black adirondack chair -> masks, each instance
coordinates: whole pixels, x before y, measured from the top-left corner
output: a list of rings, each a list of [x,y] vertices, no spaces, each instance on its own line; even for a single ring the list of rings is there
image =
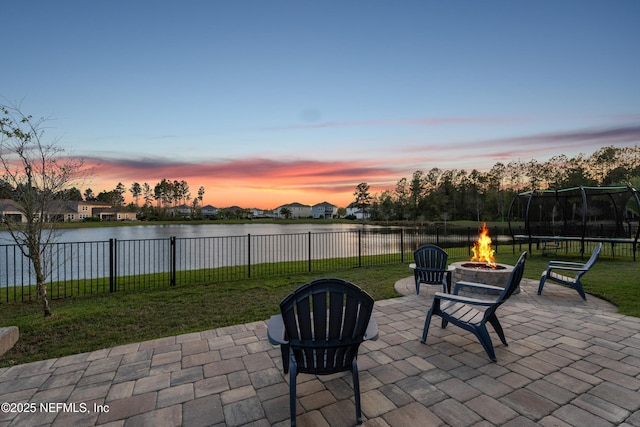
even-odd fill
[[[420,284],[425,284],[438,285],[443,287],[443,292],[449,292],[450,280],[450,273],[447,269],[448,254],[441,248],[435,245],[428,244],[420,247],[414,251],[414,258],[415,264],[410,265],[414,270],[414,275],[416,287],[416,294],[419,294],[420,288]]]
[[[486,324],[491,324],[504,345],[508,345],[502,328],[496,314],[496,309],[511,296],[520,283],[523,275],[527,252],[523,252],[519,258],[512,272],[504,289],[494,286],[469,282],[457,282],[453,294],[436,292],[433,303],[427,314],[421,342],[425,344],[432,315],[440,316],[442,320],[442,328],[446,327],[449,322],[474,334],[479,340],[490,359],[495,362],[496,358],[494,348]],[[465,288],[469,290],[483,290],[500,291],[499,297],[490,300],[474,298],[458,295],[459,291]]]
[[[598,243],[587,263],[582,263],[559,261],[550,261],[546,269],[541,276],[537,295],[541,295],[544,286],[546,281],[550,281],[569,286],[575,289],[585,301],[586,297],[581,280],[582,276],[591,269],[599,257],[600,252],[602,247],[602,243]]]
[[[291,425],[295,427],[296,413],[296,377],[298,373],[325,375],[345,371],[352,371],[357,423],[362,424],[358,369],[356,360],[359,347],[364,340],[375,340],[378,336],[377,323],[371,318],[374,302],[373,298],[356,285],[341,279],[331,278],[314,280],[300,287],[280,302],[281,315],[271,316],[268,325],[268,338],[273,345],[281,345],[284,372],[290,374],[290,409]]]

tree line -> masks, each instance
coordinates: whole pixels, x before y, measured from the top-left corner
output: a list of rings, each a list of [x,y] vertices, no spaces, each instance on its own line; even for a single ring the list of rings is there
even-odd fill
[[[184,180],[172,180],[164,178],[152,187],[148,182],[141,183],[133,182],[128,189],[123,183],[118,183],[114,189],[101,191],[97,194],[89,187],[83,192],[75,187],[62,190],[57,197],[62,200],[75,201],[101,202],[114,207],[120,207],[139,214],[139,219],[168,219],[167,209],[172,207],[185,206],[191,210],[191,217],[196,218],[202,207],[202,202],[205,191],[205,187],[199,186],[196,197],[192,196],[188,182]],[[11,198],[11,188],[0,184],[0,191],[7,190],[3,192],[6,198]],[[125,204],[125,196],[129,192],[132,199],[131,203]]]
[[[128,189],[121,182],[112,190],[104,190],[96,195],[91,188],[86,189],[82,195],[79,190],[73,189],[70,191],[76,191],[75,197],[79,200],[92,201],[98,201],[108,203],[114,206],[124,206],[125,200],[124,196],[127,192],[131,193],[132,199],[128,206],[135,208],[155,206],[164,208],[181,205],[199,205],[202,201],[205,191],[204,187],[200,186],[197,192],[197,196],[193,199],[189,185],[185,180],[172,180],[164,178],[153,187],[146,182],[142,184],[134,181]]]
[[[606,186],[627,185],[640,188],[640,148],[636,145],[632,147],[604,146],[588,156],[581,154],[570,158],[565,155],[554,156],[545,162],[515,160],[505,164],[498,161],[487,173],[474,169],[469,172],[463,169],[442,170],[436,167],[426,171],[416,170],[410,179],[401,178],[394,188],[371,195],[368,183],[361,183],[356,187],[354,203],[373,220],[395,221],[412,220],[438,221],[459,220],[490,221],[504,221],[512,199],[519,193],[531,190],[561,189],[582,186]]]

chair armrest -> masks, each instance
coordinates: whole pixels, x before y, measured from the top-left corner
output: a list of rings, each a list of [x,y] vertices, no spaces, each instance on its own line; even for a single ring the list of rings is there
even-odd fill
[[[548,263],[548,267],[564,266],[571,267],[583,267],[586,265],[583,263],[572,262],[564,261],[551,261]]]
[[[367,328],[364,335],[364,340],[377,340],[378,338],[378,327],[376,321],[372,318],[370,318]]]
[[[283,320],[281,315],[272,315],[268,322],[268,330],[267,332],[269,341],[273,345],[279,345],[288,344],[289,341],[285,338],[285,329]]]
[[[580,272],[581,271],[587,271],[590,269],[582,267],[564,266],[548,266],[547,270],[545,271],[550,272],[553,270],[570,271]]]
[[[482,290],[487,290],[500,292],[504,290],[504,288],[496,286],[479,283],[473,282],[461,281],[456,283],[453,294],[457,295],[459,290],[462,288],[468,288]]]
[[[472,305],[483,306],[491,306],[496,304],[496,300],[486,300],[474,298],[466,297],[458,295],[448,294],[440,292],[436,292],[434,298],[434,299],[445,300],[453,302],[458,302]]]

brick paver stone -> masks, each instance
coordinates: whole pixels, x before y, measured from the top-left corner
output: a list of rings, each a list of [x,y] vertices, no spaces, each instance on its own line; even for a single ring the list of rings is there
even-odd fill
[[[485,395],[481,395],[465,403],[467,407],[494,425],[501,425],[518,416],[517,412],[493,398]]]
[[[156,408],[157,392],[151,392],[145,394],[133,396],[126,398],[108,402],[109,412],[101,413],[98,418],[98,423],[106,423],[117,420],[126,419],[136,415],[152,411]]]
[[[591,413],[573,405],[566,405],[561,407],[553,413],[553,416],[573,426],[606,427],[611,427],[615,425]]]
[[[237,401],[224,405],[223,408],[226,423],[229,427],[242,426],[258,420],[265,417],[264,412],[260,403],[256,396],[248,399]]]
[[[204,427],[224,423],[224,414],[222,408],[222,403],[219,395],[210,395],[201,398],[197,398],[193,400],[186,402],[182,405],[182,420],[185,427]]]
[[[385,414],[382,418],[392,427],[413,426],[417,419],[423,426],[441,426],[445,423],[426,407],[416,402],[407,405]]]
[[[182,409],[181,405],[174,405],[169,407],[159,409],[142,414],[131,417],[126,422],[126,427],[140,427],[155,426],[178,427],[183,427],[182,414]]]

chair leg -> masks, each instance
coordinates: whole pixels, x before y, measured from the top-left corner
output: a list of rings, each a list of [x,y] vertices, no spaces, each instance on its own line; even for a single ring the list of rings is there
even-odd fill
[[[428,312],[426,316],[425,323],[421,340],[420,342],[424,344],[426,341],[427,336],[430,323],[433,311],[432,307]]]
[[[539,295],[541,295],[545,282],[547,277],[548,271],[545,271],[541,276],[537,293]]]
[[[574,286],[574,287],[581,297],[586,301],[586,296],[581,283],[578,281],[577,281]]]
[[[356,359],[354,359],[352,365],[352,374],[353,378],[354,394],[356,411],[356,415],[357,425],[362,424],[361,403],[360,395],[359,378],[357,363]]]
[[[290,346],[288,344],[284,344],[282,345],[281,346],[281,352],[283,367],[284,374],[288,374],[289,370]]]
[[[508,346],[503,330],[499,321],[497,317],[493,314],[487,319],[488,321],[493,327],[500,339],[502,343],[506,346]]]
[[[290,423],[291,427],[296,427],[296,386],[297,370],[297,366],[294,360],[292,358],[292,362],[290,368]]]
[[[493,345],[486,326],[482,325],[476,329],[475,334],[489,357],[493,362],[497,361],[494,350]]]

